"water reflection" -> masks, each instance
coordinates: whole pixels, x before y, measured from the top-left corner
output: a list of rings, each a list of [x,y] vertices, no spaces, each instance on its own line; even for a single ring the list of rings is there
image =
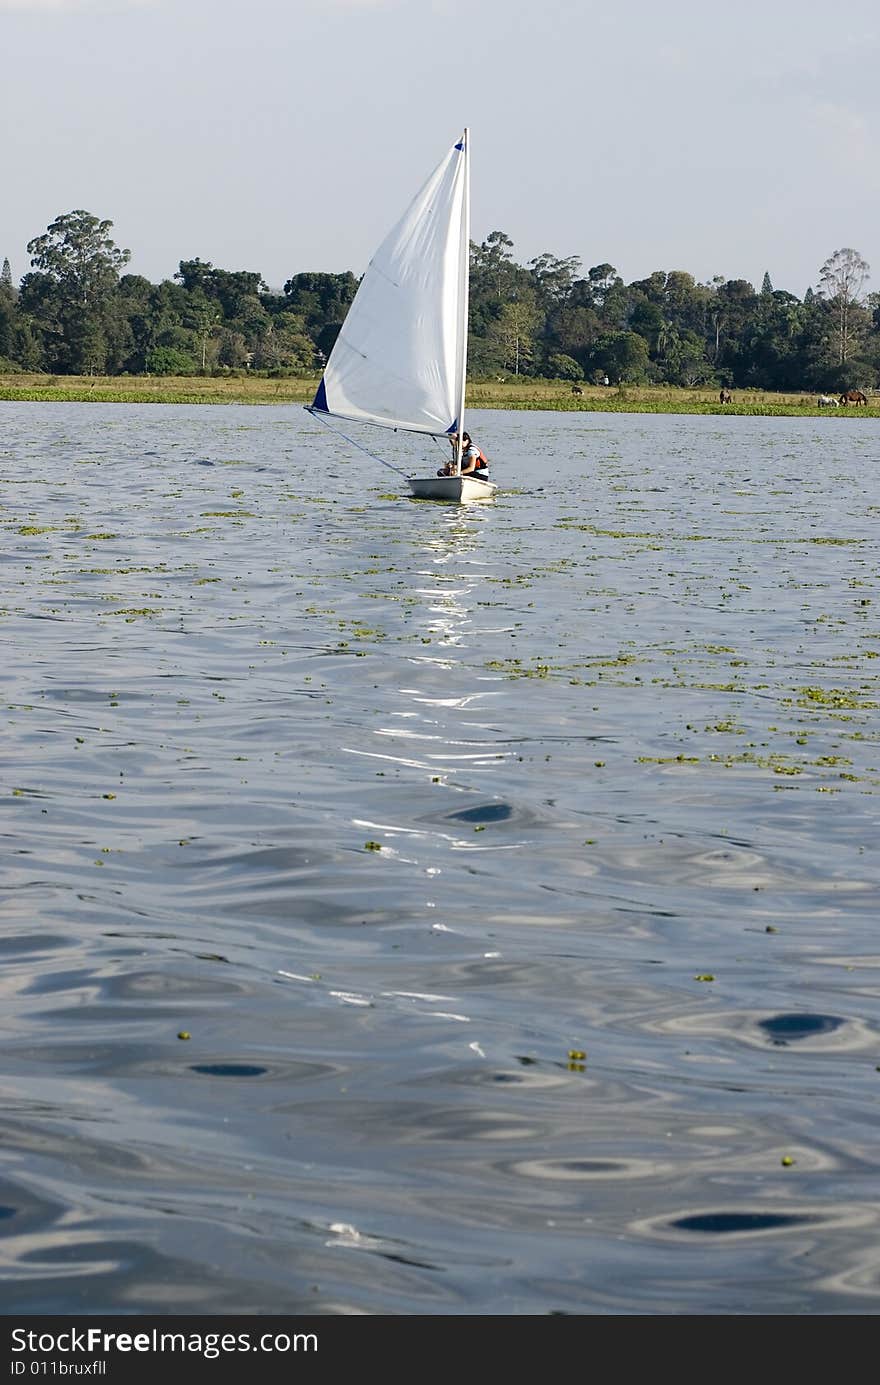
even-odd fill
[[[430,567],[419,569],[418,576],[430,579],[429,585],[415,587],[414,594],[419,598],[416,629],[423,642],[443,648],[462,646],[472,620],[472,611],[481,574],[473,568],[483,566],[479,546],[483,528],[483,518],[460,506],[441,510],[436,524],[417,533],[413,556],[425,555],[430,561]],[[430,655],[421,655],[417,662],[439,662]],[[451,668],[451,663],[440,660],[441,667]]]

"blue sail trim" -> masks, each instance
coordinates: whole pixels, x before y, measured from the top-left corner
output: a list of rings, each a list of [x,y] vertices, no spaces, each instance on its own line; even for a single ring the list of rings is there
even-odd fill
[[[320,382],[314,399],[311,408],[325,412],[329,412],[324,379],[322,378]]]

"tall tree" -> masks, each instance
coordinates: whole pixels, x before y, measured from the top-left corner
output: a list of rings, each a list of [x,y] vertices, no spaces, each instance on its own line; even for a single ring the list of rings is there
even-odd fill
[[[758,296],[745,328],[744,338],[749,358],[741,378],[744,384],[774,390],[797,388],[804,375],[802,340],[805,318],[803,307],[794,296],[783,291],[774,291],[769,294],[762,293]]]
[[[57,217],[45,234],[30,241],[27,247],[36,274],[26,276],[23,289],[28,285],[31,297],[45,310],[34,315],[42,331],[56,334],[55,364],[58,368],[75,372],[104,370],[106,356],[107,316],[111,314],[120,268],[130,260],[130,250],[117,248],[109,233],[113,222],[99,219],[82,209]]]
[[[15,339],[15,315],[13,303],[4,293],[0,292],[0,359],[7,360],[12,359]]]
[[[839,364],[845,364],[852,353],[863,316],[860,311],[862,293],[871,268],[860,254],[852,248],[842,248],[834,253],[823,265],[820,272],[820,285],[833,311],[835,324],[836,352]]]
[[[12,281],[11,271],[8,259],[4,259],[2,270],[0,274],[0,357],[10,359],[13,351],[15,317],[15,297]]]
[[[610,294],[617,288],[622,285],[622,280],[613,266],[607,262],[590,268],[588,272],[588,279],[592,289],[593,297],[597,307],[602,308]]]
[[[574,256],[561,259],[547,252],[529,261],[529,267],[537,293],[538,302],[548,309],[563,303],[569,298],[581,266],[580,257]]]
[[[183,324],[194,333],[198,348],[201,371],[205,372],[215,353],[213,349],[213,339],[222,321],[222,314],[217,302],[210,299],[200,287],[188,293],[188,301],[182,316]]]
[[[57,218],[48,228],[45,234],[29,242],[27,248],[32,267],[46,274],[60,285],[68,299],[82,307],[97,308],[116,287],[119,271],[130,259],[131,251],[117,247],[108,234],[113,224],[110,220],[100,220],[86,211],[77,210]]]
[[[470,244],[470,286],[469,325],[475,343],[485,342],[485,351],[478,346],[476,360],[486,369],[515,368],[515,360],[509,363],[503,342],[509,334],[501,325],[501,320],[510,304],[528,302],[534,306],[536,285],[533,275],[515,262],[511,254],[513,242],[502,231],[494,231],[480,245]],[[536,323],[532,321],[529,328],[530,338]]]
[[[493,298],[498,303],[504,301],[517,277],[518,266],[514,262],[512,255],[513,241],[502,231],[494,231],[478,246],[471,244],[470,251],[471,290]]]
[[[763,278],[761,289],[761,295],[768,295],[773,293],[773,288],[769,272],[765,271]]]
[[[746,327],[755,309],[758,299],[752,284],[744,279],[726,280],[716,278],[713,282],[708,317],[710,332],[710,356],[716,368],[720,370],[725,378],[741,384],[746,364],[744,342]]]
[[[534,351],[534,333],[540,317],[534,301],[534,293],[525,293],[504,304],[497,319],[491,323],[487,335],[495,344],[503,364],[517,376],[524,371],[532,359]]]

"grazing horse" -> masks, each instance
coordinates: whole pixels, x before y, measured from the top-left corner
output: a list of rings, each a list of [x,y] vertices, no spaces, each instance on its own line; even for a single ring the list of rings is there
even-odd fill
[[[839,407],[840,402],[838,399],[825,395],[820,395],[817,400],[817,407]]]
[[[719,395],[719,400],[722,405],[727,404],[732,402],[732,394],[728,389],[722,388]]]
[[[581,387],[575,384],[576,385],[572,385],[571,390],[572,395],[576,396],[580,396],[584,393]]]
[[[839,402],[843,405],[847,405],[851,403],[858,405],[867,405],[867,398],[865,394],[858,390],[850,390],[841,394]]]

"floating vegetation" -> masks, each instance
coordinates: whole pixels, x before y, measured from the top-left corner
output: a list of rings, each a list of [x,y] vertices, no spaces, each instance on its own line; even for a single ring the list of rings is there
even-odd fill
[[[817,687],[804,687],[797,690],[797,703],[801,706],[817,705],[835,709],[854,709],[865,710],[874,709],[880,706],[878,702],[864,698],[842,689],[825,689]]]
[[[636,756],[636,762],[641,763],[662,765],[677,764],[696,764],[700,763],[700,757],[696,756],[688,756],[682,753],[671,756]]]
[[[118,608],[104,613],[108,616],[116,616],[135,617],[139,616],[148,617],[161,614],[161,608],[145,607],[139,608]]]

